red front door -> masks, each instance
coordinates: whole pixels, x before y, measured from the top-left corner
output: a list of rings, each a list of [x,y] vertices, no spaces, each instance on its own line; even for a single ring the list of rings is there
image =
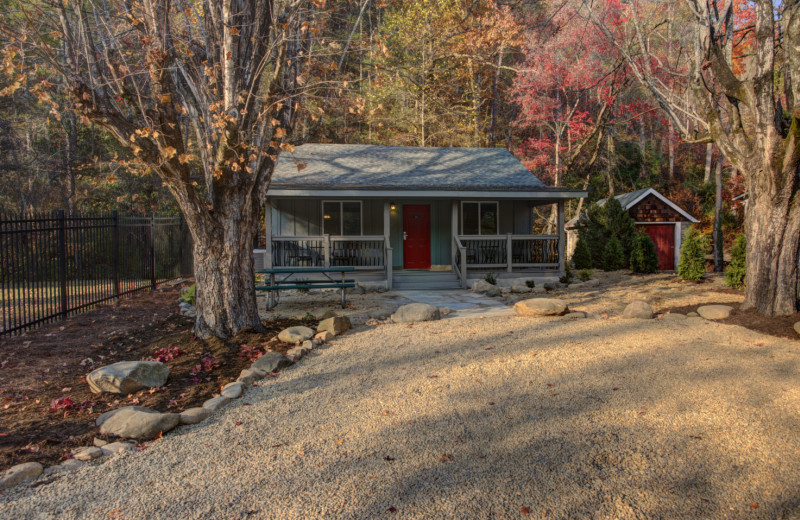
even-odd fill
[[[430,215],[430,205],[403,205],[403,226],[404,238],[403,247],[404,269],[429,269],[431,265]]]
[[[658,224],[656,225],[643,225],[637,226],[638,230],[647,234],[655,244],[656,253],[659,261],[658,270],[675,270],[674,258],[675,252],[675,226],[672,224]]]

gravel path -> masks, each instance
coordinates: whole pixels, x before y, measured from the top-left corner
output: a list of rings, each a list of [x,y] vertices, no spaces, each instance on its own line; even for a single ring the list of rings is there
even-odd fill
[[[512,317],[452,320],[424,324],[365,327],[313,352],[299,364],[247,391],[246,396],[203,425],[180,428],[139,453],[125,454],[96,467],[84,468],[53,483],[0,496],[0,518],[272,519],[477,518],[800,518],[800,405],[799,344],[693,318],[681,322],[587,319],[574,321]]]

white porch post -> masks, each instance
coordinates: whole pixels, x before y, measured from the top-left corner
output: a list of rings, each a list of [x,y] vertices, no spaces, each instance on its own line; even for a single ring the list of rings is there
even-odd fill
[[[383,224],[383,231],[385,243],[385,256],[384,260],[386,264],[387,289],[392,291],[392,272],[393,268],[392,263],[393,263],[391,243],[390,240],[390,215],[391,209],[389,201],[384,201]]]
[[[265,230],[266,240],[265,249],[266,247],[265,256],[265,268],[270,269],[273,267],[272,238],[273,237],[272,204],[268,198],[265,202]]]
[[[565,274],[566,261],[565,256],[565,214],[564,201],[560,199],[557,203],[558,242],[558,248],[559,270],[560,276]]]

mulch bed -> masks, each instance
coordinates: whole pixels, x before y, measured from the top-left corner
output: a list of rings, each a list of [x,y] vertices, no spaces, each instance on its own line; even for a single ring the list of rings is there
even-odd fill
[[[278,342],[276,334],[288,326],[315,323],[296,320],[279,320],[264,322],[266,333],[244,332],[231,339],[199,340],[192,332],[194,320],[178,315],[178,287],[161,289],[152,293],[97,308],[91,312],[39,328],[24,335],[0,339],[0,470],[23,462],[36,461],[46,465],[55,464],[68,457],[72,448],[93,444],[93,437],[102,437],[95,425],[95,418],[106,411],[128,405],[140,405],[163,412],[177,412],[200,405],[225,384],[232,381],[262,353],[268,350],[284,352],[292,346]],[[130,395],[90,393],[85,376],[94,369],[119,361],[153,359],[159,355],[171,370],[166,387],[144,390]]]
[[[727,302],[721,302],[719,303],[705,303],[701,305],[710,305],[717,304],[730,306],[734,308],[729,317],[723,320],[713,320],[716,322],[737,325],[762,333],[778,337],[795,340],[800,339],[793,326],[795,323],[800,321],[800,312],[791,315],[770,317],[760,314],[753,309],[739,310],[737,306]],[[690,306],[673,307],[665,309],[661,312],[681,313],[686,314],[690,312],[695,312],[700,305],[688,305]]]

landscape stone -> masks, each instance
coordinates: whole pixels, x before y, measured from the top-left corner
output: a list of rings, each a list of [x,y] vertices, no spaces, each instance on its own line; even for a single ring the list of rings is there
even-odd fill
[[[472,285],[472,291],[475,292],[484,294],[491,297],[494,296],[500,296],[501,292],[500,288],[497,286],[489,283],[484,280],[480,279],[474,281]]]
[[[624,319],[649,319],[653,318],[653,310],[649,303],[641,300],[634,300],[626,306],[621,317]]]
[[[150,409],[141,410],[129,406],[120,409],[104,421],[100,428],[100,433],[114,435],[119,437],[145,440],[152,439],[160,433],[166,432],[176,427],[180,420],[179,415],[174,413],[161,413]]]
[[[661,316],[661,319],[669,321],[676,321],[683,320],[687,319],[687,316],[683,314],[679,313],[666,313]]]
[[[324,313],[319,318],[321,321],[330,318],[338,316],[338,315],[335,311],[329,310]]]
[[[512,293],[528,293],[532,292],[532,288],[527,285],[527,280],[523,279],[513,279],[510,285],[510,289]]]
[[[314,339],[318,340],[322,343],[326,343],[330,341],[330,340],[334,338],[334,334],[333,334],[329,331],[324,331],[315,335]]]
[[[587,318],[588,316],[587,312],[581,311],[572,311],[564,315],[564,318],[569,319],[580,319]]]
[[[286,352],[286,356],[295,362],[299,361],[305,354],[305,350],[301,347],[294,347]]]
[[[709,320],[727,319],[733,309],[733,307],[725,305],[705,305],[697,308],[697,313],[703,318]]]
[[[45,468],[39,462],[28,462],[26,463],[16,465],[7,470],[0,478],[0,489],[7,489],[21,483],[34,480],[41,475]]]
[[[350,319],[345,316],[336,316],[321,321],[317,328],[317,333],[328,331],[335,335],[339,335],[350,329],[351,325]]]
[[[103,456],[103,450],[99,447],[87,447],[78,452],[74,454],[74,459],[82,461],[89,461]]]
[[[315,332],[311,328],[303,326],[294,326],[283,330],[279,333],[278,337],[281,342],[293,344],[304,341],[313,337]]]
[[[229,403],[231,399],[223,395],[218,396],[208,400],[203,403],[202,407],[212,412],[216,411]]]
[[[514,309],[519,316],[545,316],[564,315],[568,310],[567,302],[559,299],[551,298],[532,298],[515,303]]]
[[[243,390],[243,384],[240,382],[235,382],[227,384],[222,390],[220,394],[231,399],[236,399],[242,396]]]
[[[101,449],[105,455],[114,455],[122,452],[123,451],[131,451],[135,449],[135,447],[132,443],[126,442],[112,442],[101,447]]]
[[[169,373],[169,369],[165,364],[154,361],[123,361],[99,368],[87,375],[86,379],[92,392],[97,393],[106,392],[126,394],[131,393],[146,387],[161,387],[166,383]]]
[[[307,353],[314,349],[316,345],[315,344],[313,340],[308,340],[303,342],[301,346],[306,352]]]
[[[109,442],[102,439],[95,437],[93,441],[94,446],[99,447],[105,446]]]
[[[800,334],[800,320],[793,325],[793,327],[794,329],[799,336]]]
[[[67,459],[57,466],[53,466],[44,471],[46,473],[50,473],[46,470],[54,470],[50,472],[73,471],[87,464],[83,461],[75,459]]]
[[[237,379],[237,382],[240,382],[246,385],[249,385],[256,381],[261,379],[266,376],[265,372],[261,370],[255,369],[251,367],[242,371]]]
[[[441,317],[442,316],[446,316],[451,314],[452,312],[450,308],[446,307],[440,307],[439,309]]]
[[[693,312],[689,312],[685,315],[688,317],[699,317],[699,314],[696,312],[695,312],[691,311]]]
[[[129,406],[120,408],[108,411],[98,416],[95,422],[96,426],[101,426],[110,417],[124,409],[128,408],[141,411],[152,411],[151,409],[141,406]]]
[[[250,367],[264,372],[267,374],[275,372],[287,366],[291,365],[291,360],[279,352],[267,352],[253,363]]]
[[[208,418],[211,414],[211,410],[201,407],[188,408],[190,409],[185,410],[179,414],[180,418],[180,424],[187,425],[196,424]]]
[[[391,320],[396,323],[418,322],[439,320],[441,316],[438,308],[432,305],[424,303],[413,303],[400,306],[395,313],[391,315]]]

